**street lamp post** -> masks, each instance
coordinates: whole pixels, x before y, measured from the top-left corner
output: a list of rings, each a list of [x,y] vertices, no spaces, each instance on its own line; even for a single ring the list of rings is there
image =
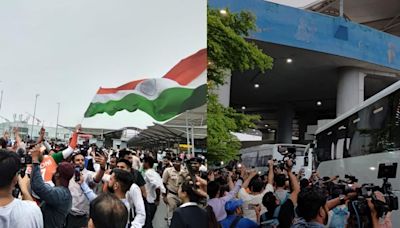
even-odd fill
[[[39,95],[40,94],[36,94],[35,100],[34,113],[32,122],[31,133],[31,141],[33,138],[33,130],[35,118],[36,111],[37,99]]]
[[[1,90],[0,103],[0,111],[1,109],[3,96],[3,90]],[[3,82],[1,81],[0,81],[1,84]]]
[[[56,129],[55,138],[57,142],[58,131],[58,127],[59,117],[60,103],[60,102],[57,103],[58,107],[57,118]]]
[[[1,90],[0,101],[0,111],[1,109],[3,96],[3,90]]]

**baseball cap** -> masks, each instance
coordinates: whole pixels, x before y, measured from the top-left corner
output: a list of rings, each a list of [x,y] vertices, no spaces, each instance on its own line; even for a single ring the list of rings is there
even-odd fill
[[[227,202],[226,202],[225,206],[225,210],[228,211],[234,211],[244,203],[244,201],[240,199],[238,200],[231,200]]]

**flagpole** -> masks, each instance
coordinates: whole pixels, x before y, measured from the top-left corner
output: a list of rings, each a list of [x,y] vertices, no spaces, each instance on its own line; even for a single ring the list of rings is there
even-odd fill
[[[188,154],[190,154],[190,148],[189,146],[190,142],[189,135],[188,120],[188,111],[185,112],[186,122],[186,126],[187,140],[187,144]]]
[[[194,147],[194,127],[192,123],[191,133],[192,139],[192,152],[193,158],[195,154]]]
[[[33,140],[33,131],[35,118],[36,112],[37,99],[39,95],[40,94],[36,94],[35,96],[35,100],[34,113],[32,122],[31,133],[31,138],[29,139]]]

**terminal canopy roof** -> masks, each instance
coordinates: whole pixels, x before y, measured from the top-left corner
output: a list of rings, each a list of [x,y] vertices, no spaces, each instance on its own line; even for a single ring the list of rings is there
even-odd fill
[[[186,143],[188,135],[188,132],[190,136],[193,129],[194,140],[205,139],[207,134],[206,104],[200,107],[186,112],[181,114],[170,120],[162,124],[154,123],[154,125],[149,127],[146,129],[141,131],[137,136],[132,138],[128,143],[129,145],[138,146],[170,144],[171,143]]]
[[[344,17],[352,21],[372,27],[378,30],[392,34],[400,37],[400,1],[396,0],[384,0],[386,1],[378,0],[343,0],[344,7]],[[322,13],[335,16],[339,16],[339,7],[340,0],[316,0],[302,8]]]

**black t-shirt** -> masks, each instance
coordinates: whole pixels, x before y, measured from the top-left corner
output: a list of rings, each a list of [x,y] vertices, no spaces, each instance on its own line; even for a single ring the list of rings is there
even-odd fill
[[[279,228],[290,228],[292,224],[293,220],[295,216],[294,209],[294,205],[291,199],[287,199],[281,206],[278,217],[279,223]],[[273,218],[266,216],[268,221],[269,220]],[[263,222],[263,219],[261,219],[261,222]],[[267,215],[267,212],[264,214]]]
[[[146,183],[143,177],[139,171],[138,170],[134,170],[133,168],[132,173],[133,174],[135,181],[134,179],[134,183],[138,185],[140,187],[144,186]]]

